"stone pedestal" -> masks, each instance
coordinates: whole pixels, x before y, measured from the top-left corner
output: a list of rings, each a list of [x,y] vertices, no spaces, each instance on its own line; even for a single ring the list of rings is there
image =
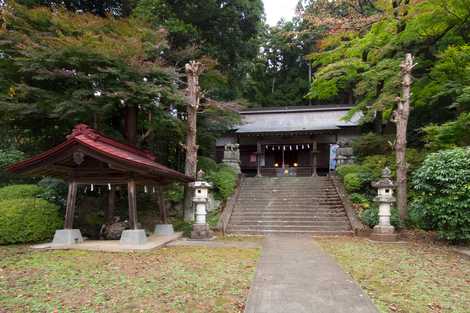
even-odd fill
[[[191,239],[194,240],[209,240],[215,237],[214,236],[214,235],[210,228],[208,224],[193,224],[193,229],[191,233]]]
[[[370,236],[371,240],[377,241],[392,242],[397,241],[398,239],[398,235],[395,231],[394,227],[390,225],[391,226],[376,225],[373,229],[373,231]]]
[[[173,224],[157,224],[155,227],[155,229],[154,234],[158,236],[169,236],[174,234]]]
[[[121,236],[120,240],[120,244],[123,245],[141,245],[146,243],[147,239],[146,234],[144,229],[132,229],[130,230],[124,230]]]
[[[222,161],[224,164],[229,166],[234,169],[234,170],[237,174],[241,174],[240,163],[240,158],[239,145],[237,144],[226,144],[224,148],[224,157]]]
[[[83,239],[81,233],[79,229],[59,229],[61,230],[56,230],[52,244],[62,245],[69,245],[81,243],[83,242]]]

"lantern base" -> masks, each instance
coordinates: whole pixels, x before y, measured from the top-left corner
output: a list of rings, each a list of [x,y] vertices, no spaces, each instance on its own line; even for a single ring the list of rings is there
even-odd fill
[[[214,238],[214,234],[213,233],[210,229],[208,224],[193,224],[193,230],[192,230],[190,238],[193,240],[209,240]]]
[[[394,242],[398,240],[398,235],[395,231],[395,229],[393,226],[389,226],[377,225],[373,228],[373,232],[371,234],[370,239],[376,241],[390,242]]]

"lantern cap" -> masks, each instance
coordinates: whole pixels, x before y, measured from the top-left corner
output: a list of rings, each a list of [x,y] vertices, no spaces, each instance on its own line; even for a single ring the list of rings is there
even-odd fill
[[[385,167],[382,171],[382,177],[381,179],[377,181],[372,183],[372,186],[375,188],[392,188],[395,186],[393,182],[390,178],[391,178],[391,170],[387,167]]]

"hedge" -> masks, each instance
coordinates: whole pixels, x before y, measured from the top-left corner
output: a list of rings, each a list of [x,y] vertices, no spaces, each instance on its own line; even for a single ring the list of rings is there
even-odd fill
[[[47,191],[38,185],[22,184],[17,185],[12,185],[0,188],[0,201],[7,200],[19,199],[24,198],[37,198]]]
[[[0,201],[0,244],[10,244],[25,243],[41,241],[52,238],[56,229],[62,228],[62,218],[60,217],[59,210],[57,206],[43,199],[31,198],[4,200]]]

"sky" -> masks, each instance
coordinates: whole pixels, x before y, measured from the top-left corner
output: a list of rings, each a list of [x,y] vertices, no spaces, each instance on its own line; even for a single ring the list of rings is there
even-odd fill
[[[289,20],[294,16],[296,7],[298,0],[263,0],[268,25],[275,25],[283,17],[288,20]]]

